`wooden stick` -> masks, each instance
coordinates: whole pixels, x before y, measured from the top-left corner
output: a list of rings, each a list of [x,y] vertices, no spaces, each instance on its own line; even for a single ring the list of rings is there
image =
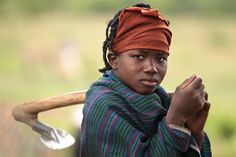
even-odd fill
[[[50,97],[34,101],[27,102],[22,104],[18,106],[13,109],[12,114],[15,119],[16,120],[24,123],[27,124],[32,127],[36,122],[38,118],[38,113],[49,110],[62,107],[71,106],[69,105],[83,104],[85,101],[86,96],[86,92],[72,92],[74,93],[69,93],[61,95]]]

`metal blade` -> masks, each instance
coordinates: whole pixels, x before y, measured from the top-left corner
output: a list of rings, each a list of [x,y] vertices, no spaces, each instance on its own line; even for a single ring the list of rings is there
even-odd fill
[[[68,147],[74,144],[75,142],[75,140],[73,136],[66,132],[66,131],[53,128],[50,127],[40,122],[36,122],[36,124],[32,127],[33,129],[34,130],[41,134],[40,140],[43,144],[49,148],[54,150],[59,149],[63,149]]]

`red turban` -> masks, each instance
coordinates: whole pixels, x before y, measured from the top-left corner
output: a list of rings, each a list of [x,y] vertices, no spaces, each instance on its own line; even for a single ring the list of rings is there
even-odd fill
[[[139,49],[150,49],[155,50],[162,51],[169,54],[169,47],[171,42],[171,38],[172,34],[169,28],[169,23],[167,19],[161,15],[159,11],[157,10],[139,7],[131,7],[123,10],[119,16],[119,23],[116,34],[115,38],[113,41],[111,51],[119,53],[130,50]]]

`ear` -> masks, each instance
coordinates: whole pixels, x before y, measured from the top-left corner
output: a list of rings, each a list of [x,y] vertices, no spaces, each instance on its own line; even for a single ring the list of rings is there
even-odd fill
[[[109,63],[113,70],[116,70],[118,65],[118,59],[117,61],[118,55],[112,52],[109,52],[108,55],[108,59]]]

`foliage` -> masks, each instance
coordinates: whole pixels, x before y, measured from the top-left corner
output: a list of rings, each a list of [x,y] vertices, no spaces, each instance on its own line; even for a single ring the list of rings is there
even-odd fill
[[[65,15],[60,12],[57,14],[40,14],[41,9],[38,9],[39,16],[32,18],[21,16],[17,16],[13,18],[5,18],[1,19],[0,28],[0,104],[2,108],[8,104],[12,107],[23,102],[40,98],[88,88],[90,84],[100,76],[97,69],[103,66],[101,57],[102,53],[101,47],[104,37],[106,22],[110,17],[103,15],[89,15],[85,16]],[[201,75],[209,95],[209,99],[211,103],[211,110],[207,123],[206,130],[212,142],[213,156],[218,157],[236,156],[236,127],[235,122],[236,116],[233,109],[235,105],[234,100],[236,96],[236,83],[235,63],[236,51],[235,38],[236,34],[235,29],[236,21],[231,17],[222,16],[210,18],[203,16],[183,16],[171,16],[171,25],[173,32],[173,39],[171,47],[171,54],[169,58],[169,67],[167,75],[163,85],[167,90],[171,91],[186,78],[195,73]],[[28,128],[24,125],[15,126],[11,118],[10,111],[7,117],[0,113],[5,117],[0,126],[0,137],[7,139],[21,139],[0,141],[1,147],[0,156],[10,157],[9,153],[13,153],[19,156],[31,156],[37,152],[46,152],[45,147],[41,148],[36,142],[38,138],[34,138],[35,134]],[[72,70],[74,75],[70,75],[63,70],[60,58],[60,53],[67,45],[80,55],[73,58],[79,61]],[[60,109],[56,112],[50,111],[46,116],[42,116],[54,125],[59,125],[59,127],[67,127],[72,126],[68,122],[71,112]],[[49,156],[63,156],[64,153],[58,152],[51,152]],[[63,1],[59,4],[55,2],[55,9],[60,8]],[[0,1],[0,3],[5,5],[12,0]],[[74,8],[80,7],[79,4],[74,6],[64,6],[62,7]],[[169,9],[171,5],[166,2],[165,7]],[[84,4],[84,8],[92,7]],[[67,0],[72,4],[76,2]],[[114,5],[111,1],[108,5]],[[30,150],[27,143],[30,143]],[[194,8],[193,4],[188,4]]]
[[[234,120],[230,118],[223,117],[223,119],[218,123],[218,127],[219,133],[222,139],[227,140],[232,139],[232,138],[236,133],[236,126],[234,124]]]
[[[22,0],[18,1],[14,0],[0,0],[0,12],[3,16],[7,11],[7,13],[18,12],[31,15],[36,14],[47,12],[51,12],[57,10],[61,10],[69,12],[107,12],[115,10],[119,10],[121,8],[129,6],[141,1],[136,0],[129,0],[131,1],[123,0],[124,1],[116,0],[109,1],[107,0],[49,0]],[[157,7],[166,12],[173,13],[173,14],[180,13],[204,14],[218,15],[229,14],[234,15],[236,12],[236,0],[207,0],[209,1],[201,0],[196,1],[194,0],[171,0],[167,1],[147,0],[143,3],[149,3],[153,6]]]

